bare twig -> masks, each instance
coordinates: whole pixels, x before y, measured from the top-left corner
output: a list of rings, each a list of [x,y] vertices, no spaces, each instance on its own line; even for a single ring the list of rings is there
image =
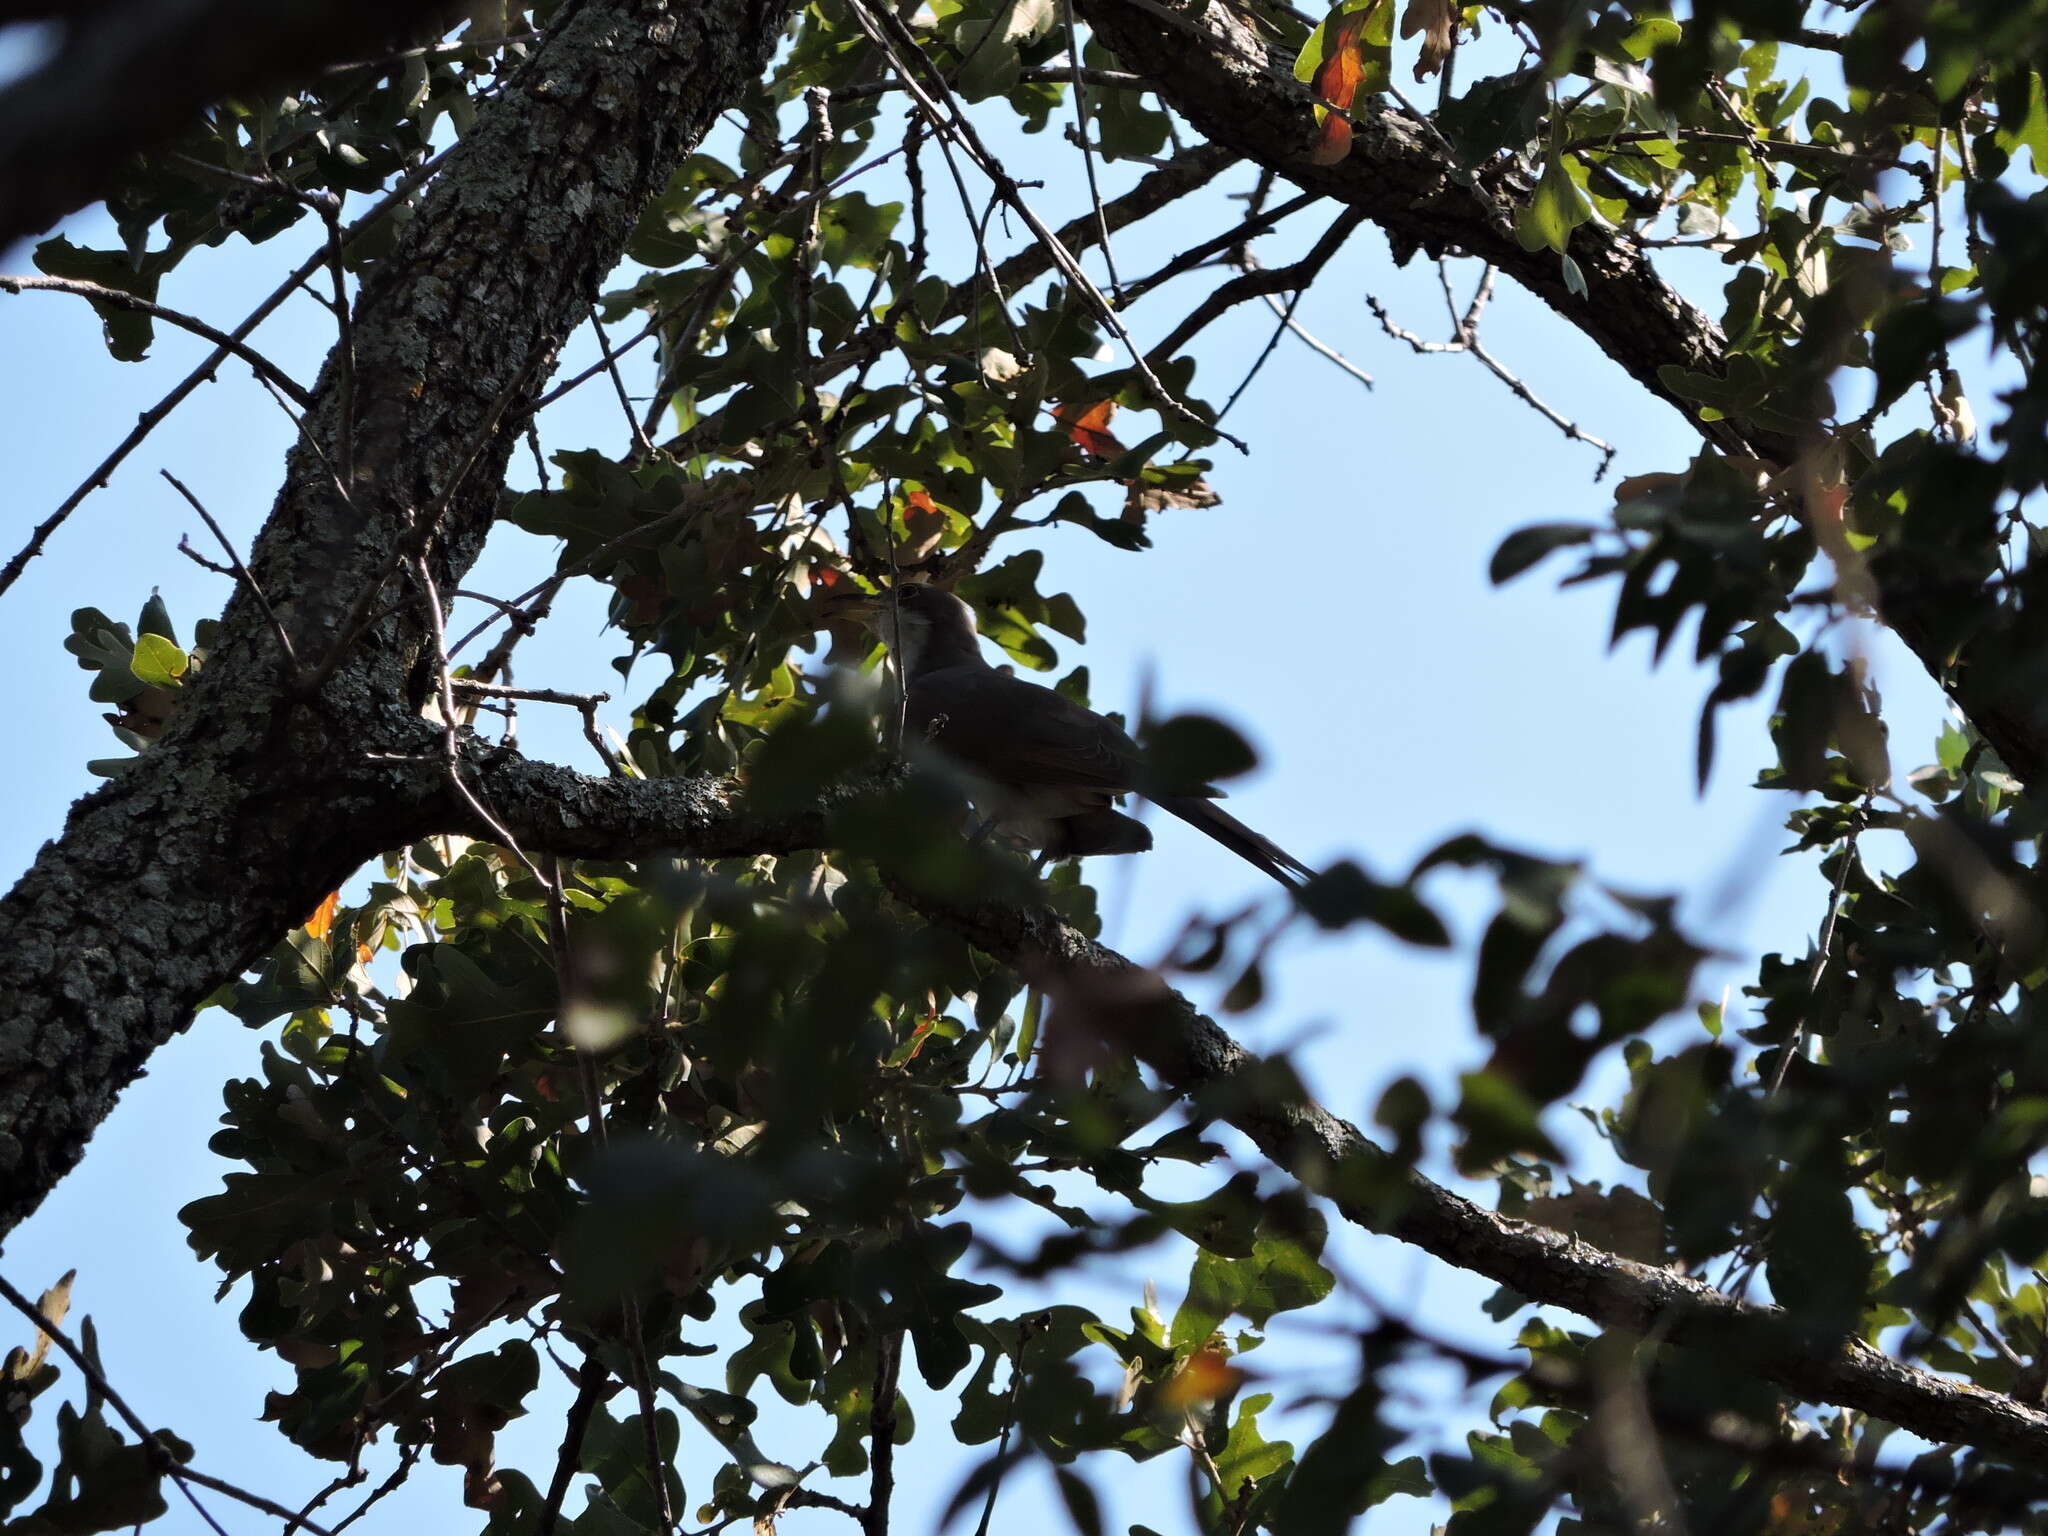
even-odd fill
[[[888,1536],[890,1505],[894,1485],[893,1450],[896,1427],[896,1400],[903,1339],[901,1329],[890,1329],[877,1336],[873,1396],[870,1407],[870,1494],[863,1522],[865,1536]]]
[[[325,658],[301,686],[306,693],[316,692],[340,665],[350,649],[376,619],[375,605],[386,584],[409,564],[423,568],[425,552],[446,511],[496,433],[514,397],[525,386],[546,345],[537,341],[534,349],[499,390],[475,430],[462,459],[427,513],[409,513],[410,526],[392,541],[392,550],[376,574],[363,583],[338,626]],[[447,657],[440,605],[436,596],[432,617],[445,673]]]
[[[497,36],[465,39],[452,43],[429,45],[402,50],[372,59],[332,65],[321,71],[328,76],[363,69],[384,70],[412,59],[435,60],[460,57],[480,50],[492,51],[541,39],[544,34],[536,29]]]
[[[15,295],[33,291],[61,292],[123,310],[149,315],[214,343],[219,351],[239,358],[294,399],[303,408],[310,407],[311,395],[281,368],[240,338],[244,332],[226,333],[196,317],[166,307],[137,295],[84,280],[33,274],[0,274],[0,290]]]
[[[1196,269],[1229,252],[1243,248],[1252,239],[1266,232],[1291,215],[1320,200],[1315,194],[1303,193],[1271,208],[1254,212],[1233,229],[1178,253],[1155,272],[1126,286],[1125,301],[1128,305],[1172,278]]]
[[[1373,376],[1338,350],[1323,341],[1304,327],[1291,315],[1295,304],[1291,302],[1284,307],[1274,295],[1262,295],[1263,302],[1281,319],[1282,328],[1294,334],[1304,345],[1369,390],[1376,384]]]
[[[1466,353],[1478,361],[1526,405],[1557,427],[1568,439],[1583,442],[1599,452],[1602,457],[1593,477],[1596,483],[1606,475],[1619,449],[1584,430],[1535,394],[1528,385],[1485,347],[1479,336],[1479,321],[1492,294],[1497,269],[1487,265],[1470,303],[1461,314],[1450,288],[1447,267],[1439,262],[1439,275],[1452,325],[1452,339],[1441,342],[1429,341],[1396,323],[1377,296],[1366,294],[1366,304],[1388,337],[1402,342],[1419,354]]]
[[[141,415],[135,427],[87,476],[48,518],[36,526],[27,542],[0,572],[0,595],[10,588],[55,532],[95,489],[105,486],[114,472],[165,418],[202,383],[210,380],[221,363],[234,353],[227,346],[219,346],[162,399]],[[349,239],[358,238],[442,166],[453,146],[405,174],[391,191],[350,227]],[[326,256],[323,251],[308,258],[227,336],[238,344],[249,335],[316,271]]]
[[[563,1502],[580,1461],[583,1442],[592,1416],[607,1383],[607,1373],[594,1355],[587,1354],[578,1375],[578,1392],[566,1416],[564,1437],[536,1529],[539,1536],[552,1536],[558,1522]]]
[[[599,344],[604,366],[610,375],[621,408],[626,418],[633,447],[633,462],[641,463],[652,457],[654,449],[648,433],[634,412],[626,386],[617,364],[617,354],[612,347],[599,314],[593,309],[590,320]]]
[[[296,672],[298,661],[291,639],[263,590],[242,560],[220,525],[191,490],[167,469],[160,469],[160,474],[195,510],[223,548],[232,566],[234,575],[245,584],[263,611],[290,667]]]
[[[1767,1097],[1775,1097],[1786,1078],[1791,1060],[1804,1053],[1812,1027],[1812,1010],[1831,954],[1834,935],[1843,902],[1842,898],[1850,871],[1857,861],[1857,840],[1863,826],[1860,813],[1851,824],[1832,887],[1809,976],[1806,1008],[1795,1036],[1783,1049],[1767,1090]]]
[[[547,390],[536,399],[532,409],[536,413],[608,369],[615,373],[618,361],[658,334],[660,321],[651,321],[629,340],[616,348],[607,349],[599,360]],[[645,429],[636,421],[636,438],[645,434]]]
[[[553,889],[550,881],[524,852],[513,834],[468,784],[462,772],[458,717],[448,656],[440,596],[429,562],[423,554],[413,561],[414,574],[419,581],[433,647],[432,655],[440,709],[443,758],[450,784],[460,799],[470,806],[498,844],[510,851],[545,889]]]
[[[751,499],[751,493],[743,491],[716,495],[690,503],[612,539],[566,565],[507,602],[491,600],[518,631],[530,633],[533,625],[546,614],[546,606],[560,586],[572,577],[591,570],[607,556],[632,546],[639,540],[739,498]],[[458,640],[451,651],[451,656],[461,652],[499,619],[485,619]],[[496,669],[488,659],[475,670],[483,676],[493,675]]]
[[[423,1452],[423,1447],[415,1444],[403,1447],[398,1465],[388,1477],[381,1483],[348,1515],[333,1527],[332,1536],[337,1536],[366,1515],[371,1508],[402,1485]],[[284,1536],[291,1536],[288,1530]]]
[[[227,1536],[224,1528],[192,1491],[192,1484],[206,1487],[269,1515],[288,1520],[298,1518],[291,1509],[234,1484],[186,1466],[145,1423],[64,1330],[4,1278],[0,1276],[0,1295],[58,1347],[143,1444],[157,1470],[170,1477],[201,1519],[220,1536]],[[299,1523],[316,1536],[333,1536],[324,1528],[300,1517]]]
[[[620,776],[624,771],[616,755],[603,739],[596,717],[597,707],[611,698],[608,693],[580,694],[551,689],[514,687],[471,677],[453,677],[450,683],[456,692],[479,696],[563,705],[577,709],[582,717],[586,736],[612,776]]]
[[[1092,210],[1097,222],[1101,250],[1114,302],[1121,304],[1123,300],[1099,187],[1095,152],[1089,133],[1085,72],[1081,63],[1081,51],[1073,10],[1073,0],[1061,0],[1071,65],[1070,79],[1073,90],[1076,119],[1076,134],[1083,159]]]
[[[1297,261],[1280,268],[1261,268],[1252,263],[1238,276],[1218,286],[1160,342],[1150,349],[1149,356],[1164,361],[1174,356],[1211,323],[1238,304],[1259,296],[1300,290],[1308,286],[1365,217],[1361,210],[1347,208],[1322,234],[1307,254]]]
[[[335,354],[338,365],[336,408],[335,474],[347,493],[354,489],[355,355],[351,315],[347,295],[343,233],[340,221],[342,203],[339,195],[328,195],[317,200],[315,206],[327,229],[327,256],[333,287],[333,308],[337,332]]]
[[[997,1498],[1005,1471],[1010,1461],[1009,1444],[1017,1413],[1024,1381],[1023,1356],[1029,1335],[1029,1321],[1020,1318],[1018,1342],[1012,1358],[1012,1377],[1007,1405],[994,1459],[995,1469],[992,1474],[975,1536],[989,1536]]]
[[[190,544],[188,535],[181,535],[177,551],[196,564],[215,574],[233,579],[237,572],[230,566],[213,561],[202,555]]]
[[[1086,85],[1104,89],[1151,89],[1151,82],[1144,77],[1130,72],[1082,66],[1077,72]],[[1077,70],[1071,61],[1024,67],[1016,75],[1020,83],[1065,85],[1073,83]],[[855,100],[906,89],[901,79],[887,79],[834,88],[835,99]]]

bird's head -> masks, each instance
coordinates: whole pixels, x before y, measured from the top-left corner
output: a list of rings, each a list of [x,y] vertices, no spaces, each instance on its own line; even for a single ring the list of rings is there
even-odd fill
[[[906,676],[914,677],[928,666],[950,665],[964,659],[979,659],[976,624],[971,606],[951,592],[925,583],[904,583],[876,594],[855,593],[833,598],[826,610],[828,620],[853,619],[865,624],[891,648]]]

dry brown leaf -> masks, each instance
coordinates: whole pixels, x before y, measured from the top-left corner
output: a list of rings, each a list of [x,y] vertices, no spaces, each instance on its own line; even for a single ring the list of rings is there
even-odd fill
[[[1207,508],[1220,504],[1222,498],[1205,479],[1199,477],[1191,481],[1177,485],[1153,485],[1134,479],[1126,483],[1128,488],[1124,511],[1125,521],[1141,521],[1148,514],[1169,510]]]
[[[1403,38],[1422,33],[1421,53],[1414,70],[1414,78],[1420,82],[1437,73],[1452,49],[1459,15],[1457,0],[1408,0],[1400,26],[1400,34]]]

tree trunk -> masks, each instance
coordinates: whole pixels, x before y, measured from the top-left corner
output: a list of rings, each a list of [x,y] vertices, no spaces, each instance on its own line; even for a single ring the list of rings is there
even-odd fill
[[[307,419],[322,448],[300,441],[251,565],[308,669],[330,652],[353,610],[391,609],[310,697],[296,687],[268,619],[246,591],[230,602],[220,641],[163,739],[116,780],[85,799],[0,906],[0,1236],[34,1210],[159,1043],[186,1025],[200,1001],[252,961],[362,861],[427,829],[431,809],[417,761],[437,748],[410,687],[431,632],[410,557],[425,557],[443,593],[476,556],[495,512],[505,464],[528,402],[619,257],[639,212],[718,114],[761,74],[788,7],[785,0],[588,0],[546,43],[450,158],[392,254],[365,278],[353,317],[353,367],[330,356]],[[352,467],[344,500],[332,466]]]

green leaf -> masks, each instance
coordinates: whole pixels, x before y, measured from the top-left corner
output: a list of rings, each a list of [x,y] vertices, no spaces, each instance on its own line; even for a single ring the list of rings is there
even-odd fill
[[[1553,155],[1548,161],[1529,202],[1516,216],[1516,236],[1525,250],[1535,251],[1546,247],[1561,254],[1565,253],[1571,232],[1591,217],[1591,206],[1559,156]]]
[[[1549,523],[1529,526],[1511,533],[1498,547],[1489,564],[1488,575],[1493,584],[1502,585],[1528,569],[1556,550],[1589,542],[1599,532],[1593,525],[1574,523]]]
[[[1384,884],[1370,877],[1353,861],[1342,860],[1313,876],[1296,895],[1301,908],[1324,930],[1337,931],[1356,921],[1371,921],[1402,941],[1425,947],[1442,948],[1450,946],[1450,934],[1437,914],[1409,887]]]
[[[1551,1159],[1562,1159],[1563,1153],[1542,1129],[1538,1117],[1539,1106],[1501,1072],[1478,1071],[1461,1074],[1461,1099],[1451,1119],[1468,1133],[1466,1138],[1456,1157],[1461,1170],[1477,1173],[1512,1153],[1528,1153]]]
[[[1680,39],[1683,30],[1678,22],[1667,17],[1649,17],[1638,21],[1622,41],[1622,48],[1630,58],[1639,61],[1649,58],[1654,52]]]
[[[1256,752],[1235,729],[1212,716],[1191,713],[1176,716],[1150,726],[1142,733],[1149,781],[1163,793],[1194,794],[1215,781],[1240,776],[1258,765]]]
[[[176,686],[189,667],[189,657],[178,645],[159,634],[146,633],[138,640],[129,663],[131,673],[146,686],[168,687]]]
[[[160,277],[177,259],[173,250],[143,255],[138,261],[125,252],[92,250],[74,246],[67,237],[60,236],[39,243],[33,258],[38,268],[49,275],[90,282],[100,287],[155,301]],[[153,340],[154,317],[104,300],[89,300],[102,322],[109,353],[122,362],[143,361]]]

